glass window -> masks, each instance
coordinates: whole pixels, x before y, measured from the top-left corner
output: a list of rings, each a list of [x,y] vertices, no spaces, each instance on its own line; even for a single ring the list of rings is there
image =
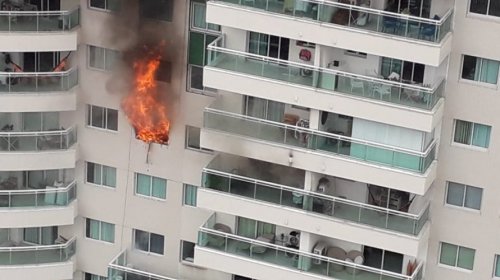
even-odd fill
[[[499,17],[500,15],[500,1],[496,0],[470,0],[470,12],[475,13],[486,15],[495,16]]]
[[[164,236],[153,233],[142,231],[134,228],[134,243],[135,248],[144,251],[164,255]]]
[[[200,128],[191,126],[186,126],[186,142],[185,147],[187,148],[199,150],[207,151],[211,152],[213,150],[202,148],[200,144]]]
[[[113,224],[87,218],[86,221],[86,237],[92,239],[99,240],[107,242],[114,243],[115,229],[115,225]]]
[[[113,109],[92,105],[88,105],[87,115],[87,124],[88,126],[100,128],[114,131],[118,131],[118,111]]]
[[[190,262],[194,262],[194,253],[195,243],[187,241],[181,240],[181,260],[184,261]]]
[[[120,0],[89,0],[89,7],[97,9],[112,11],[118,11],[120,8]]]
[[[142,18],[147,18],[156,20],[167,21],[172,21],[173,11],[173,0],[157,0],[153,1],[139,1],[140,14]]]
[[[499,70],[500,66],[500,62],[492,60],[471,56],[465,55],[463,56],[462,77],[464,79],[471,80],[486,83],[493,84],[497,84],[498,80]]]
[[[491,126],[460,120],[455,120],[454,142],[469,145],[485,148],[489,147],[490,136],[491,130]]]
[[[184,199],[183,198],[184,205],[195,206],[196,206],[197,198],[197,187],[193,185],[185,184],[184,185],[184,191],[183,195]]]
[[[89,54],[89,64],[88,62],[89,67],[97,69],[104,70],[108,71],[113,69],[116,63],[120,58],[120,54],[118,51],[110,49],[90,45],[88,46]]]
[[[87,162],[86,167],[86,179],[87,183],[89,183],[111,187],[116,187],[116,168],[103,165],[90,162]]]
[[[494,276],[496,277],[500,277],[500,255],[496,254],[498,255],[495,255],[494,270]]]
[[[53,245],[58,236],[58,226],[50,226],[48,227],[41,227],[23,228],[23,241],[36,244],[43,245]]]
[[[84,280],[107,280],[107,277],[103,276],[101,276],[89,273],[85,273],[85,275]]]
[[[163,199],[166,199],[166,189],[167,181],[164,179],[156,177],[138,173],[136,173],[136,193],[141,195]]]
[[[442,264],[461,268],[469,270],[473,269],[475,253],[475,250],[470,248],[464,247],[443,242],[441,242],[440,247],[440,255],[439,262]]]
[[[452,205],[469,208],[473,209],[480,210],[481,206],[482,194],[482,189],[477,187],[469,186],[452,182],[448,182],[447,189],[447,194],[446,203]]]

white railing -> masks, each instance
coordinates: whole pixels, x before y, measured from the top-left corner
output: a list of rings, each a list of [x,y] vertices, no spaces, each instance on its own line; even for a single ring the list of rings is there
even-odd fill
[[[5,152],[41,151],[56,150],[63,150],[71,148],[72,145],[76,143],[77,134],[76,133],[76,127],[70,127],[70,128],[62,130],[25,132],[0,132],[0,153]]]
[[[71,30],[80,25],[80,8],[78,7],[67,11],[0,11],[0,32],[58,32]]]
[[[0,94],[13,93],[36,93],[57,92],[70,90],[78,84],[78,72],[76,68],[74,68],[66,71],[56,72],[0,72]]]
[[[127,250],[124,250],[108,264],[108,279],[112,280],[113,279],[118,279],[118,277],[123,277],[119,279],[135,279],[137,278],[143,280],[176,280],[176,279],[152,273],[147,272],[130,267],[130,264],[128,267],[127,256]]]
[[[0,254],[3,256],[0,259],[0,266],[7,265],[18,265],[41,264],[64,262],[68,261],[74,255],[76,248],[76,237],[74,237],[64,243],[65,244],[43,245],[26,246],[6,247],[0,247]]]
[[[71,203],[76,197],[76,181],[73,181],[66,186],[59,188],[34,189],[14,190],[0,190],[0,210],[8,208],[44,207],[49,206],[64,207]]]

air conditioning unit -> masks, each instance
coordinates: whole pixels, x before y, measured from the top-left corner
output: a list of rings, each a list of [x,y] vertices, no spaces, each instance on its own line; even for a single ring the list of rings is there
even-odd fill
[[[321,242],[316,243],[316,244],[313,248],[312,253],[314,254],[323,256],[326,255],[327,245],[326,243],[319,241]],[[321,259],[319,258],[314,258],[313,261],[314,264],[321,264]]]

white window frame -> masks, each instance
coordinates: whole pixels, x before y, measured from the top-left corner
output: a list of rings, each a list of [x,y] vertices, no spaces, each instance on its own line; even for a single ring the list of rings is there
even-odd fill
[[[85,161],[85,183],[96,186],[103,187],[111,189],[116,189],[117,186],[111,186],[103,184],[103,180],[104,176],[103,177],[104,171],[103,173],[104,167],[104,166],[115,170],[115,179],[116,181],[117,173],[117,168],[110,166],[97,163],[88,161]],[[87,180],[88,176],[88,163],[89,163],[100,166],[100,172],[101,176],[100,180],[101,184],[93,183],[95,182],[90,182]]]
[[[491,1],[498,1],[496,0],[488,0],[487,8],[486,10],[486,14],[477,13],[473,12],[470,11],[472,2],[471,0],[468,1],[467,11],[467,15],[472,15],[489,19],[494,20],[499,20],[500,22],[500,16],[492,15],[489,14],[490,5]]]
[[[464,186],[464,193],[461,206],[447,203],[448,198],[449,186],[450,181],[446,181],[445,197],[444,204],[447,206],[460,209],[465,210],[476,212],[481,212],[481,211],[483,204],[483,195],[484,189],[482,188],[477,187],[464,184],[455,182],[451,182],[457,184]],[[466,197],[467,193],[467,187],[472,187],[476,188],[481,189],[481,201],[479,209],[476,209],[465,206]]]
[[[107,61],[106,57],[108,54],[108,52],[115,52],[119,53],[119,51],[117,50],[107,48],[93,45],[87,45],[87,67],[90,69],[99,71],[108,72],[112,71],[112,69],[106,69]],[[91,47],[102,49],[104,50],[103,55],[104,53],[104,60],[103,58],[104,68],[95,67],[90,65],[90,59]]]
[[[135,195],[146,198],[148,198],[156,200],[166,201],[167,195],[167,190],[168,180],[164,178],[154,176],[142,173],[135,172],[134,177],[134,191]],[[165,180],[165,198],[162,198],[155,196],[152,195],[153,182],[153,178],[162,179],[160,180]],[[149,181],[149,195],[142,194],[137,192],[138,182],[138,175],[148,176],[150,180]]]
[[[206,20],[206,16],[205,19],[205,28],[202,28],[194,25],[195,19],[194,14],[195,6],[201,6],[205,7],[205,16],[207,7],[206,3],[203,3],[194,1],[190,1],[191,5],[190,6],[190,18],[189,16],[190,31],[197,31],[205,33],[209,33],[220,34],[221,30],[220,32],[221,27],[216,24],[212,25],[219,26],[219,30],[217,30],[209,28],[210,24]]]
[[[196,243],[194,242],[192,242],[184,240],[180,240],[180,260],[182,263],[186,263],[191,265],[194,264],[194,246],[193,249],[193,255],[192,260],[188,260],[183,258],[184,248],[184,243],[190,243],[194,245],[195,247]]]
[[[87,275],[91,277],[89,278],[92,280],[108,280],[107,276],[102,276],[94,274],[87,272],[84,273],[84,278],[82,279],[86,279]]]
[[[133,248],[138,251],[149,255],[160,256],[164,256],[165,254],[165,236],[160,234],[154,233],[147,231],[134,228],[133,229],[133,237],[132,235],[133,241]],[[151,251],[151,234],[155,234],[163,237],[163,253],[161,254],[154,252]],[[145,251],[137,247],[136,242],[136,233],[137,231],[141,231],[147,233],[148,235],[148,249],[149,250]]]
[[[479,57],[474,55],[465,54],[461,54],[461,61],[459,75],[459,81],[463,83],[471,84],[471,85],[483,87],[485,88],[496,89],[499,87],[500,83],[500,70],[499,68],[499,73],[497,77],[497,83],[495,84],[484,82],[468,79],[463,78],[463,71],[465,56],[475,57],[477,59],[485,60],[483,59],[489,60],[498,61],[497,60]],[[499,18],[498,16],[499,20],[500,22],[500,16]],[[480,67],[480,71],[481,69],[483,67]]]
[[[461,119],[453,119],[453,128],[451,140],[453,145],[464,147],[480,151],[486,151],[489,149],[492,142],[493,134],[492,135],[493,128],[491,125],[483,124],[465,120]],[[490,128],[490,133],[489,144],[487,148],[479,146],[477,146],[472,144],[472,140],[474,137],[474,125],[476,124],[487,126],[491,127]],[[470,144],[466,144],[458,142],[455,142],[455,134],[456,130],[457,120],[472,123],[473,125],[471,128],[472,129],[471,134],[471,139]]]
[[[91,0],[89,0],[87,1],[88,5],[87,5],[89,9],[94,10],[105,12],[115,13],[119,10],[113,10],[108,8],[108,1],[110,0],[105,0],[105,8],[96,7],[91,5]]]
[[[182,203],[183,206],[193,207],[196,208],[197,206],[197,194],[199,187],[195,185],[184,183],[183,186]],[[196,194],[195,205],[188,204],[184,203],[186,202],[186,190],[188,186],[192,187],[196,190]]]
[[[100,220],[92,219],[87,217],[86,219],[85,217],[85,231],[84,235],[86,239],[94,240],[96,241],[100,241],[109,244],[114,244],[115,242],[116,229],[116,225],[112,223],[105,222]],[[98,239],[87,236],[87,225],[91,225],[91,222],[87,223],[87,221],[94,221],[98,222],[99,226],[99,237]],[[112,242],[105,240],[102,239],[102,228],[103,228],[102,224],[105,223],[113,226],[113,240]]]
[[[118,131],[119,114],[119,110],[114,109],[96,105],[88,104],[87,105],[87,110],[86,114],[87,114],[86,126],[90,128],[106,131],[113,132],[117,133]],[[104,127],[93,126],[92,123],[92,118],[94,107],[102,108],[104,109],[104,113],[103,118],[104,116],[103,124],[104,122]],[[116,130],[108,128],[108,110],[111,110],[116,111],[117,119],[117,128]]]
[[[459,270],[461,271],[472,272],[474,268],[474,264],[476,260],[476,249],[471,248],[447,242],[440,241],[439,243],[438,262],[439,265],[445,267]],[[443,243],[444,243],[458,247],[457,248],[455,261],[455,265],[451,266],[440,262],[442,250],[442,247]],[[460,248],[464,248],[474,250],[474,262],[472,265],[473,268],[469,270],[470,269],[460,267],[459,268],[458,263]]]
[[[500,254],[495,254],[494,262],[493,267],[493,278],[496,279],[500,279],[500,271],[498,271],[499,275],[497,277],[496,275],[497,271],[495,270],[497,269],[496,264],[498,259],[500,259]]]
[[[213,150],[208,149],[201,147],[201,141],[199,141],[200,143],[200,147],[198,148],[189,146],[189,136],[190,138],[189,128],[193,128],[198,129],[200,130],[200,135],[201,137],[201,128],[194,126],[189,125],[185,125],[185,149],[202,152],[212,154],[213,152]]]

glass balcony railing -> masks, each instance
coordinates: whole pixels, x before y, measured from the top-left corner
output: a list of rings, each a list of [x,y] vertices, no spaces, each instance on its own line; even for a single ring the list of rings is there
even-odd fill
[[[78,73],[77,69],[72,69],[62,72],[31,72],[33,73],[24,72],[20,73],[16,72],[0,72],[0,94],[21,93],[35,93],[58,92],[70,90],[78,84]]]
[[[213,169],[205,168],[203,171],[203,180],[202,187],[224,193],[228,193],[234,195],[257,201],[267,202],[275,205],[297,209],[302,209],[307,212],[340,219],[406,234],[413,235],[418,235],[428,219],[429,215],[429,205],[423,208],[419,214],[412,214],[358,202],[341,198],[303,190],[291,187],[233,174]]]
[[[30,152],[39,151],[62,150],[70,149],[72,145],[76,143],[77,135],[75,126],[65,130],[45,131],[23,132],[0,132],[0,152]]]
[[[405,149],[353,138],[331,133],[289,125],[282,123],[266,120],[207,107],[204,111],[204,128],[234,134],[245,137],[252,138],[287,146],[316,151],[323,153],[341,156],[361,161],[389,167],[402,170],[406,170],[424,174],[436,157],[436,141],[431,142],[425,152],[414,151]]]
[[[0,247],[0,266],[27,265],[36,265],[63,262],[69,261],[76,251],[76,236],[71,239],[64,244],[46,245],[22,246],[12,247]]]
[[[269,0],[212,0],[209,2],[233,5],[243,8],[249,8],[292,17],[297,18],[310,20],[325,25],[340,26],[371,33],[388,35],[392,37],[396,37],[419,41],[440,43],[447,34],[451,32],[452,18],[453,11],[452,7],[441,17],[436,15],[434,20],[405,14],[383,11],[371,8],[358,6],[331,1],[297,0],[291,1]]]
[[[80,9],[78,7],[69,11],[38,11],[34,10],[26,11],[0,11],[0,32],[58,32],[69,31],[80,25]]]
[[[203,226],[199,231],[197,247],[213,250],[234,256],[238,258],[245,258],[266,263],[287,269],[297,270],[298,271],[339,280],[371,280],[375,279],[394,280],[421,280],[423,275],[421,262],[411,276],[401,274],[357,264],[338,259],[327,257],[277,245],[214,230]]]
[[[59,207],[64,207],[69,205],[76,197],[76,181],[74,181],[67,186],[62,188],[29,189],[23,190],[0,190],[0,210],[3,210],[7,208],[13,208],[17,209],[22,208],[31,208],[52,206]]]
[[[375,77],[361,75],[298,63],[223,48],[223,37],[220,37],[208,46],[209,56],[208,66],[215,68],[272,80],[299,86],[304,86],[327,93],[340,93],[356,97],[360,97],[372,100],[419,109],[432,110],[441,97],[444,90],[444,79],[433,86],[421,86],[387,80]]]
[[[176,280],[176,279],[163,276],[147,272],[132,268],[128,265],[127,256],[127,250],[123,250],[115,259],[114,258],[108,266],[108,279],[116,280],[121,279],[126,280],[126,279],[149,280]]]

